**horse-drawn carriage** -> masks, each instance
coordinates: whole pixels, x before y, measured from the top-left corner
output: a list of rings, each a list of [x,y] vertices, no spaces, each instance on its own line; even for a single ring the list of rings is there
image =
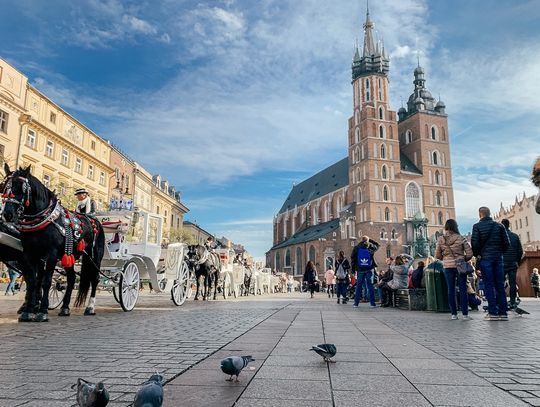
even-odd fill
[[[223,295],[225,299],[232,294],[235,298],[242,294],[242,288],[244,284],[245,270],[243,264],[235,262],[235,251],[232,249],[215,249],[215,251],[219,256],[221,264],[220,278],[222,282],[221,286],[223,291]]]

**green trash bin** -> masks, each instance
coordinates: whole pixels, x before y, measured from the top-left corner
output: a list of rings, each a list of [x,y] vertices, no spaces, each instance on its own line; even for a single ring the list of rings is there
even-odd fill
[[[435,283],[436,301],[437,305],[436,308],[436,312],[449,312],[448,297],[448,290],[445,276],[443,271],[434,271],[435,277]]]
[[[434,269],[428,266],[425,270],[424,273],[426,289],[426,302],[428,311],[436,311],[437,307],[436,295],[435,280],[435,273]]]

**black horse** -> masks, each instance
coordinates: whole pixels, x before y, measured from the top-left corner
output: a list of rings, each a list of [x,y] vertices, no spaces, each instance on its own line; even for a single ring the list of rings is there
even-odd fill
[[[22,270],[27,286],[27,292],[24,308],[19,318],[22,322],[30,321],[43,322],[48,321],[48,295],[55,266],[60,259],[67,275],[67,286],[61,310],[59,315],[64,316],[70,315],[69,305],[76,278],[74,267],[74,261],[82,256],[82,261],[79,288],[75,306],[85,305],[90,286],[92,286],[90,302],[85,310],[85,315],[95,315],[95,295],[99,277],[99,269],[104,252],[104,234],[101,225],[97,220],[65,210],[58,201],[54,193],[48,189],[30,173],[30,167],[12,172],[6,163],[5,168],[7,177],[2,196],[5,203],[3,215],[6,222],[13,222],[20,233],[20,239],[23,247],[22,262]],[[41,300],[36,315],[34,309],[41,296]]]
[[[200,278],[204,276],[204,285],[203,300],[207,300],[208,294],[209,294],[208,289],[211,288],[212,282],[214,285],[214,290],[213,299],[216,300],[218,280],[221,269],[221,263],[218,254],[210,251],[205,247],[201,245],[190,245],[188,247],[187,258],[190,269],[195,272],[196,280],[196,294],[194,300],[198,300],[200,288]]]
[[[244,279],[242,287],[243,296],[248,296],[251,288],[252,273],[251,269],[249,267],[245,267]]]

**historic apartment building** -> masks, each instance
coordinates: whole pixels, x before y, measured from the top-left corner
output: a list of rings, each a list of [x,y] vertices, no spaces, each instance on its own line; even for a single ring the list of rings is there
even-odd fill
[[[27,77],[0,58],[0,163],[7,162],[12,168],[31,165],[33,174],[51,189],[55,190],[61,199],[69,205],[70,198],[74,202],[73,193],[75,189],[85,187],[96,202],[99,210],[106,210],[112,205],[131,203],[143,210],[164,215],[164,237],[168,236],[170,228],[182,228],[184,214],[188,212],[188,208],[181,202],[181,193],[159,176],[154,176],[116,147],[93,132],[35,88],[28,84]]]
[[[348,257],[362,235],[367,235],[379,242],[382,246],[376,255],[376,262],[383,264],[385,257],[405,252],[420,257],[428,256],[433,248],[434,240],[447,219],[455,217],[449,145],[448,120],[443,102],[434,98],[427,88],[425,72],[419,65],[414,69],[414,87],[406,106],[399,109],[397,113],[391,109],[389,97],[389,60],[383,45],[374,41],[374,25],[367,11],[364,27],[364,42],[362,52],[357,48],[352,61],[352,115],[348,121],[348,156],[293,187],[273,223],[273,246],[267,254],[267,264],[275,269],[301,275],[308,259],[318,263],[318,272],[323,273],[325,267],[332,262],[339,250],[343,250]]]
[[[535,210],[536,201],[540,198],[540,194],[528,198],[525,193],[521,198],[516,196],[513,204],[505,209],[501,201],[500,210],[494,214],[494,220],[499,222],[506,217],[510,222],[510,228],[514,233],[518,234],[525,250],[540,250],[540,218]]]

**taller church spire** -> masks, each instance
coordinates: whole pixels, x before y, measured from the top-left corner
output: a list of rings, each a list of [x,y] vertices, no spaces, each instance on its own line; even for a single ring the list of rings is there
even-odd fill
[[[387,75],[389,68],[389,58],[385,55],[384,46],[379,47],[375,45],[374,32],[373,33],[374,25],[370,18],[369,7],[369,3],[367,4],[366,19],[363,25],[364,31],[364,42],[362,55],[360,58],[358,47],[355,50],[355,54],[353,58],[352,69],[352,77],[353,81],[357,78],[367,74],[380,73]]]

